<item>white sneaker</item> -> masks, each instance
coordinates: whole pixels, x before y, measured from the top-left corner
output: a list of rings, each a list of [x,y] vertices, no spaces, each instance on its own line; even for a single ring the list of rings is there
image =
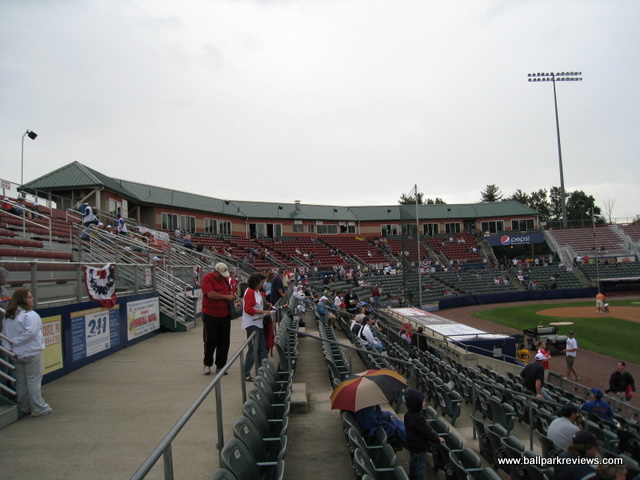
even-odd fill
[[[204,366],[203,370],[203,374],[206,375],[210,375],[211,373],[211,367],[209,366]]]

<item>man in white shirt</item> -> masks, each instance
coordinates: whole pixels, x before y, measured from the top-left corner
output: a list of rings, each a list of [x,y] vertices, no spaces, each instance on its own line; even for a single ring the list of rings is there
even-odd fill
[[[359,338],[363,344],[372,346],[381,353],[384,349],[382,342],[374,336],[371,329],[371,325],[373,324],[373,318],[365,315],[363,321],[363,325],[358,335],[358,339]]]
[[[581,429],[577,424],[583,422],[582,417],[578,406],[568,403],[561,408],[560,417],[552,421],[548,427],[547,438],[551,440],[557,445],[564,450],[572,441],[573,435]]]
[[[575,380],[581,380],[574,368],[574,364],[577,354],[578,346],[577,341],[574,337],[574,331],[569,331],[567,340],[566,341],[566,350],[565,348],[567,371],[566,378],[569,379],[571,378],[571,373],[573,373]]]

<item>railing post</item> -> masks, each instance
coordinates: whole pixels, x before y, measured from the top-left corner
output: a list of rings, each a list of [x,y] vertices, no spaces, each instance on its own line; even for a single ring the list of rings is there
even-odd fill
[[[34,298],[35,299],[39,298],[38,297],[37,289],[38,291],[37,282],[37,262],[31,260],[30,265],[30,269],[31,291]]]
[[[139,283],[138,279],[139,271],[139,264],[135,263],[133,271],[134,281],[134,294],[138,294],[139,292]]]
[[[221,451],[223,447],[224,443],[224,431],[222,409],[222,398],[221,387],[222,385],[220,381],[215,388],[216,410],[216,417],[218,440],[216,447],[218,451],[219,459],[219,465],[222,465],[222,460]],[[244,387],[244,380],[242,383]]]
[[[157,290],[157,267],[155,263],[155,261],[151,266],[151,270],[152,276],[151,274],[152,282],[152,287],[154,291]]]
[[[82,272],[81,263],[76,263],[76,299],[78,303],[81,303],[82,299]]]
[[[163,453],[163,457],[164,475],[165,480],[173,480],[174,477],[173,472],[172,446],[170,443]]]

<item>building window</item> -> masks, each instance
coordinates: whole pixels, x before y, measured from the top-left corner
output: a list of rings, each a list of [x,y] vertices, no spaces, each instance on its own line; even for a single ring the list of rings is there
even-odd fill
[[[438,234],[439,232],[439,224],[435,223],[426,223],[424,224],[423,225],[423,234],[426,236],[434,236]]]
[[[196,230],[195,223],[196,225],[196,220],[195,216],[191,216],[181,215],[180,216],[181,231],[184,232],[194,233]]]
[[[295,221],[297,222],[293,224],[292,229],[293,233],[304,233],[304,225],[299,221]]]
[[[231,221],[220,221],[219,224],[220,234],[223,235],[232,235],[232,225]]]
[[[448,234],[456,234],[460,233],[461,227],[459,222],[455,222],[457,223],[446,223],[445,226],[445,232]]]
[[[338,225],[334,224],[326,224],[326,225],[320,222],[317,222],[317,233],[320,234],[332,234],[334,235],[338,233]]]
[[[481,222],[481,227],[483,232],[496,233],[504,231],[504,222],[502,221],[483,221],[485,222]]]
[[[315,225],[313,224],[308,224],[307,227],[307,233],[314,233],[315,231]]]
[[[216,235],[218,234],[218,220],[209,218],[204,218],[205,233]]]
[[[162,228],[165,230],[174,231],[179,228],[178,215],[166,213],[162,213],[161,216]]]
[[[398,225],[396,224],[387,224],[385,225],[381,225],[381,234],[386,237],[391,236],[397,236],[398,234]]]
[[[534,220],[532,219],[519,219],[517,220],[512,220],[511,223],[512,227],[510,228],[514,231],[524,231],[533,230],[534,228]]]

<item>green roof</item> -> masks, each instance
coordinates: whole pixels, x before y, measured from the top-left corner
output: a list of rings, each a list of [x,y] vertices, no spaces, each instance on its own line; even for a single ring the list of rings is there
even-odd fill
[[[326,221],[361,222],[371,221],[378,222],[415,218],[415,205],[363,206],[342,206],[265,202],[257,202],[221,199],[160,187],[112,178],[77,162],[73,162],[26,184],[24,188],[45,191],[57,191],[84,188],[104,188],[125,197],[129,202],[136,202],[142,205],[153,205],[254,219],[320,220]],[[419,205],[419,215],[421,220],[435,219],[441,221],[449,217],[453,220],[530,215],[537,215],[536,211],[515,201],[468,204],[441,204]]]

